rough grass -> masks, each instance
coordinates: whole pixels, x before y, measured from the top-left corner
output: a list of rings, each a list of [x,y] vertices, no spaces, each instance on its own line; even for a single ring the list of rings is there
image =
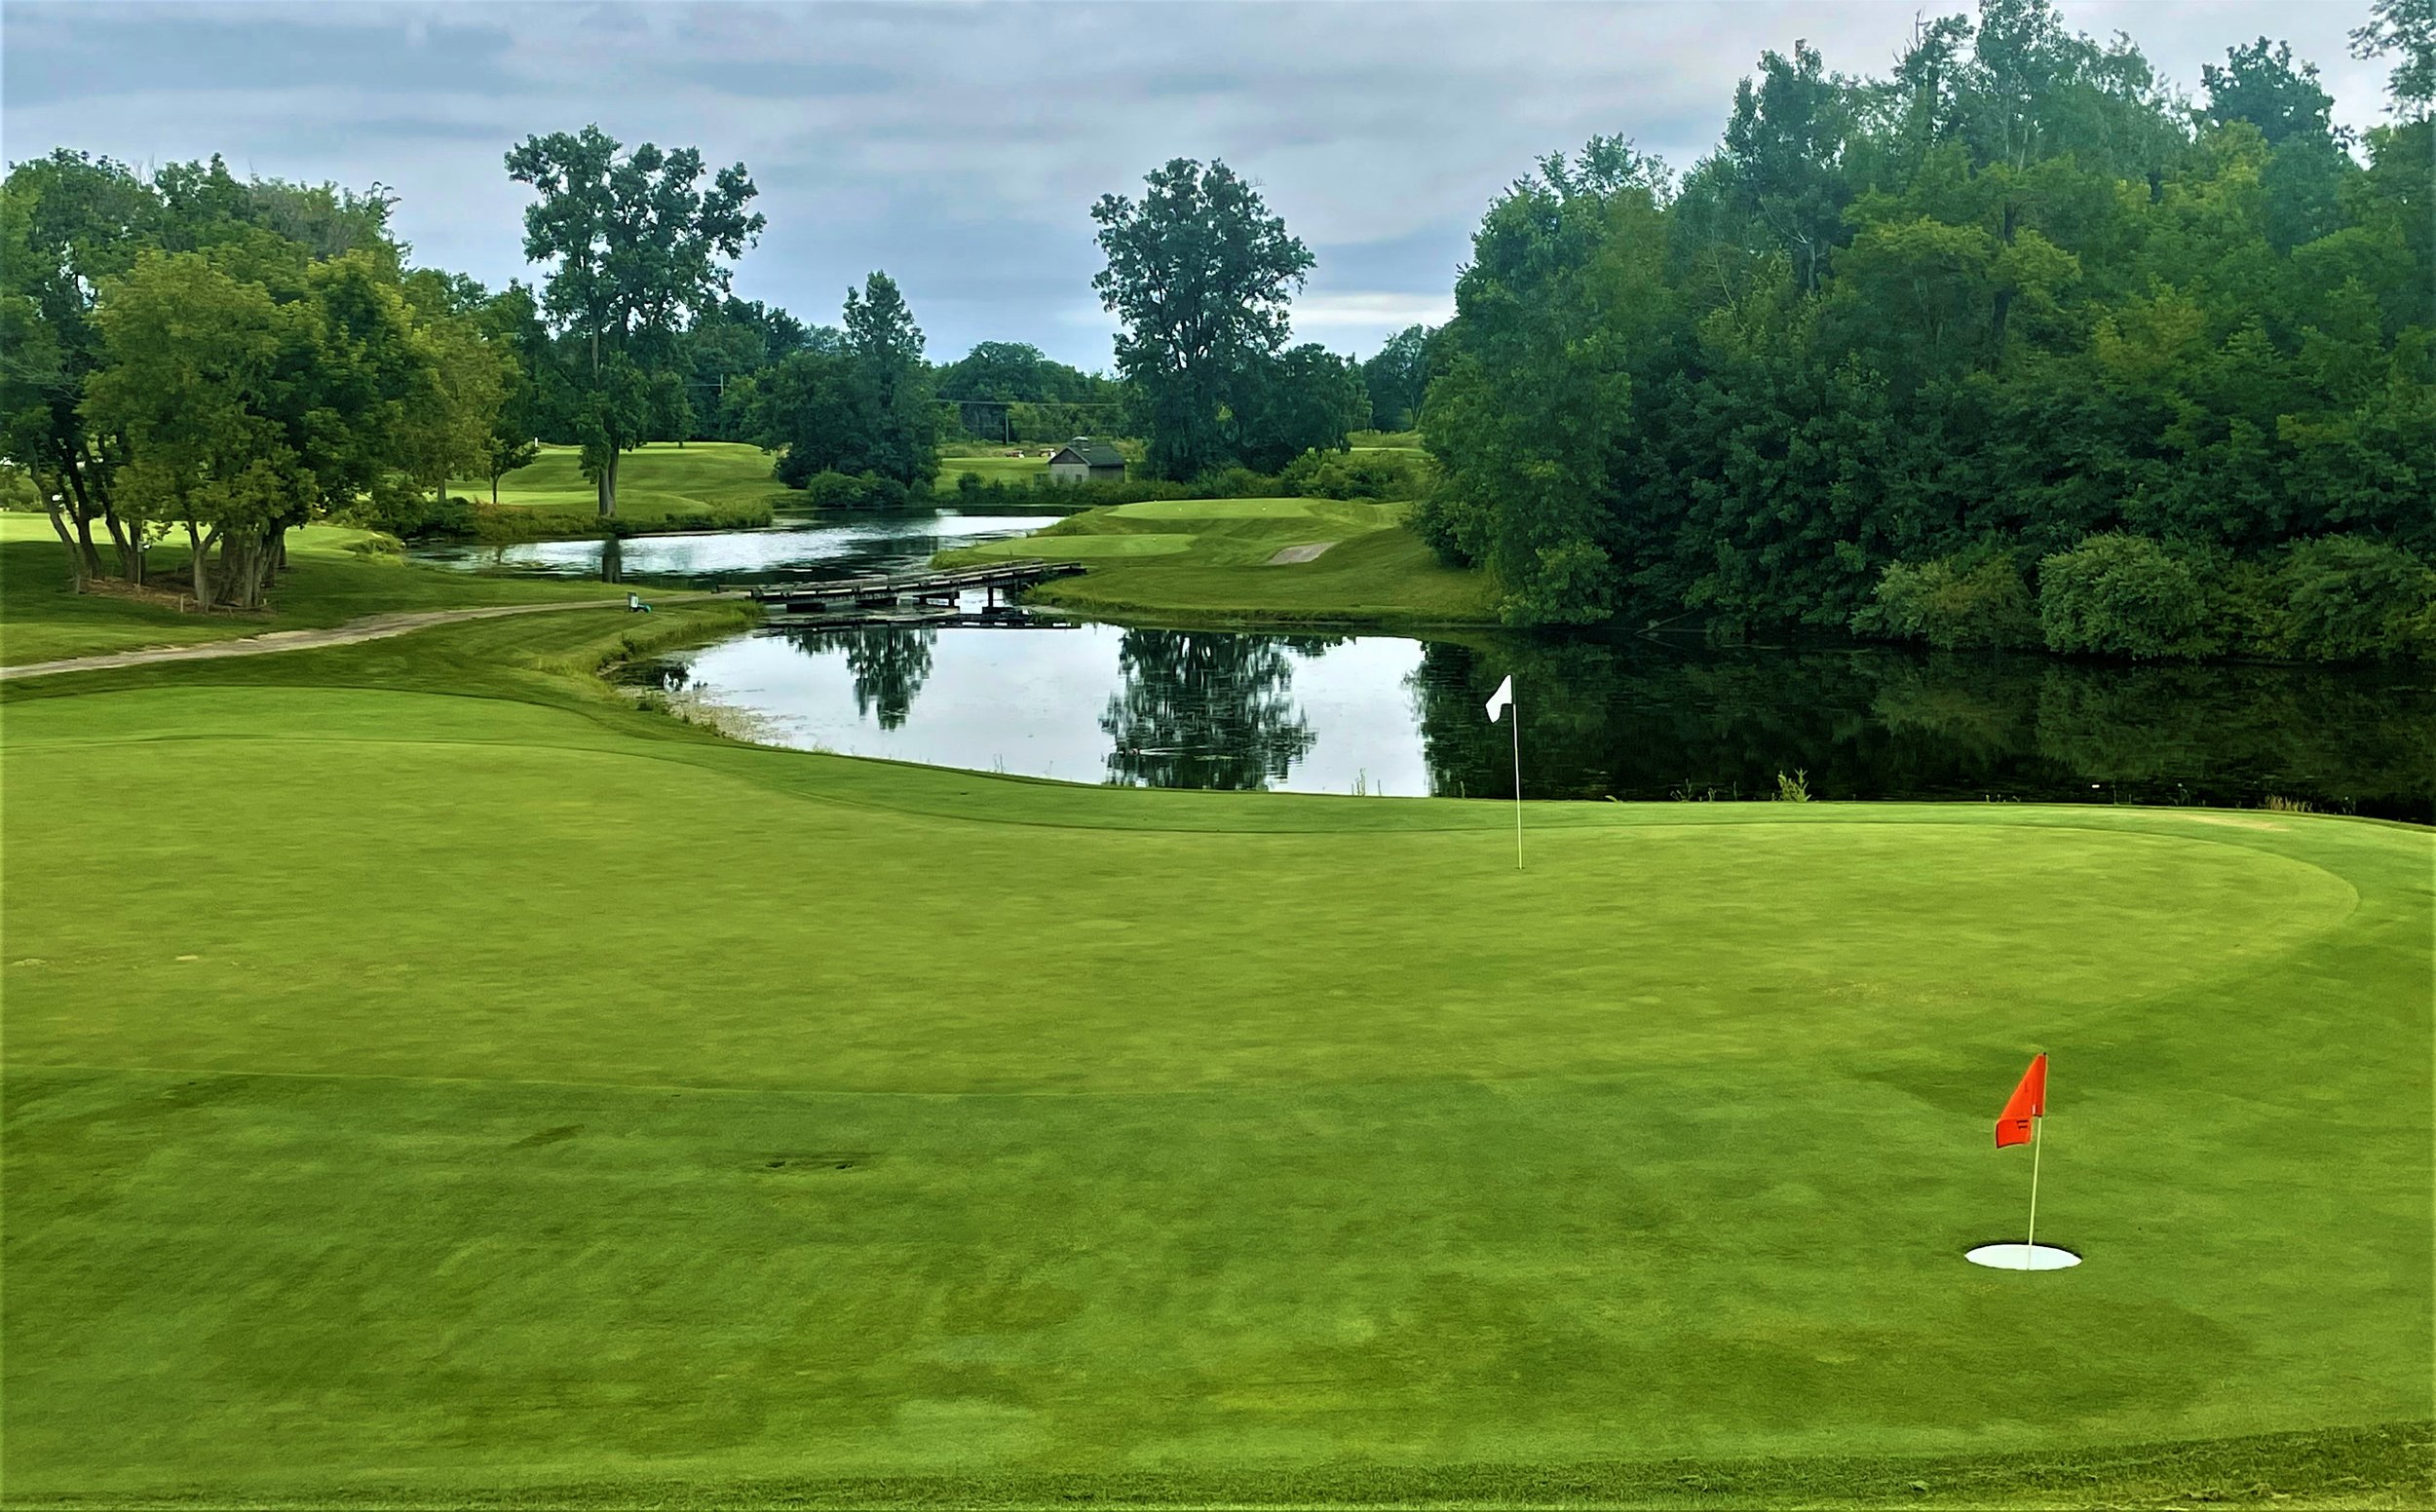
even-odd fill
[[[727,745],[552,672],[616,653],[614,628],[539,619],[245,662],[83,676],[6,691],[6,1279],[0,1451],[12,1503],[660,1505],[1350,1502],[2057,1506],[2288,1494],[2303,1505],[2414,1505],[2424,1497],[2430,1344],[2430,836],[2322,816],[2005,807],[1534,805],[1529,872],[1513,871],[1503,805],[1091,789]],[[1959,1252],[2019,1231],[2027,1153],[1990,1148],[1993,1111],[2033,1048],[2056,1055],[2039,1231],[2088,1264],[2041,1277],[1976,1271]]]
[[[289,571],[279,579],[267,612],[193,614],[158,595],[142,598],[68,591],[65,552],[44,516],[0,512],[0,664],[20,664],[77,656],[235,638],[278,630],[331,625],[368,614],[617,596],[626,590],[598,584],[491,578],[411,564],[392,554],[355,549],[376,540],[365,532],[317,525],[289,534]],[[168,542],[149,553],[155,572],[181,570],[189,554],[182,542]],[[105,548],[105,566],[115,561]]]
[[[774,478],[771,454],[744,443],[696,441],[687,443],[655,442],[625,455],[620,465],[618,512],[614,522],[599,519],[595,485],[582,474],[578,448],[548,446],[533,464],[502,477],[497,510],[491,509],[489,479],[459,479],[449,489],[477,502],[477,533],[486,540],[517,540],[598,535],[611,528],[620,533],[758,527],[771,523],[775,509],[800,497]]]
[[[1034,589],[1031,601],[1122,619],[1187,617],[1203,624],[1355,623],[1456,624],[1495,620],[1494,589],[1487,574],[1445,567],[1401,522],[1406,505],[1319,499],[1284,498],[1161,501],[1123,505],[1076,515],[1033,535],[941,554],[942,566],[1030,556],[1087,562],[1091,571]],[[1139,552],[1105,544],[1145,539],[1185,542],[1188,548],[1161,547],[1147,562],[1129,560]],[[1333,542],[1326,552],[1306,563],[1273,563],[1280,548]]]

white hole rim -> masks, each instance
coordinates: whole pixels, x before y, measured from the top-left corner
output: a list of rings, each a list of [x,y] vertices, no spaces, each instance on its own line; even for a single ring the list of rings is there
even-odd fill
[[[2027,1244],[2019,1242],[2002,1242],[1981,1245],[1966,1251],[1963,1258],[1972,1264],[1989,1268],[2021,1271],[2040,1271],[2065,1269],[2082,1265],[2082,1257],[2074,1252],[2049,1245]]]

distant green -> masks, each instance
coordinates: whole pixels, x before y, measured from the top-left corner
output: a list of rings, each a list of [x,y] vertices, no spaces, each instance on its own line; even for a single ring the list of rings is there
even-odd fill
[[[1494,621],[1494,591],[1485,572],[1446,567],[1404,525],[1408,505],[1309,498],[1148,501],[1078,513],[1035,534],[942,553],[948,565],[1031,556],[1086,562],[1090,572],[1035,588],[1031,602],[1122,618],[1190,617],[1198,623],[1348,623],[1451,624]],[[1327,549],[1311,561],[1277,562],[1280,550],[1324,544]]]
[[[775,509],[795,495],[773,476],[771,455],[758,447],[736,441],[651,442],[626,453],[620,467],[616,520],[599,519],[594,484],[583,475],[577,447],[544,446],[537,461],[501,478],[498,510],[489,510],[490,482],[485,478],[452,480],[449,491],[476,501],[477,532],[486,538],[504,540],[596,535],[613,528],[622,534],[750,527],[770,524]]]
[[[0,664],[19,664],[77,656],[237,638],[278,630],[329,625],[369,614],[617,596],[625,590],[594,583],[568,583],[487,577],[408,563],[393,552],[367,549],[377,539],[366,532],[319,525],[288,534],[288,569],[274,586],[268,614],[181,613],[172,595],[136,598],[101,592],[79,595],[69,590],[66,555],[44,515],[0,512]],[[149,553],[156,577],[183,566],[188,548],[173,539]]]
[[[4,701],[6,1312],[0,1319],[0,1461],[13,1506],[181,1497],[215,1505],[713,1505],[1276,1500],[2069,1506],[2299,1493],[2303,1504],[2405,1506],[2423,1493],[2431,1340],[2430,834],[2305,815],[2017,806],[1534,804],[1519,873],[1503,804],[1092,789],[729,744],[548,669],[588,667],[630,627],[544,616],[324,651],[14,685]],[[2030,1153],[1991,1148],[1994,1110],[2034,1049],[2055,1056],[2039,1231],[2088,1264],[2037,1277],[1975,1270],[1960,1250],[2021,1231]],[[678,607],[647,628],[681,635],[739,611]]]

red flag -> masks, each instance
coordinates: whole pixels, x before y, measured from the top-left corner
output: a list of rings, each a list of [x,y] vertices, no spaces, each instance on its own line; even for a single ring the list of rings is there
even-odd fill
[[[2033,1060],[2005,1105],[1995,1126],[1996,1146],[1999,1148],[2030,1142],[2033,1137],[2033,1119],[2044,1115],[2047,1055],[2041,1051]]]

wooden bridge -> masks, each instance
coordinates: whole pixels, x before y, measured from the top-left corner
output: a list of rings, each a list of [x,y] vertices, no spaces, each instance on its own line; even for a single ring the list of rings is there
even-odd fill
[[[873,618],[872,611],[886,611],[907,604],[934,611],[954,612],[966,592],[982,589],[987,595],[985,614],[1001,611],[1001,593],[1009,608],[1019,591],[1043,582],[1084,571],[1079,563],[1026,559],[984,567],[898,576],[874,575],[825,581],[759,586],[747,589],[751,598],[788,619],[818,617],[822,621]]]

